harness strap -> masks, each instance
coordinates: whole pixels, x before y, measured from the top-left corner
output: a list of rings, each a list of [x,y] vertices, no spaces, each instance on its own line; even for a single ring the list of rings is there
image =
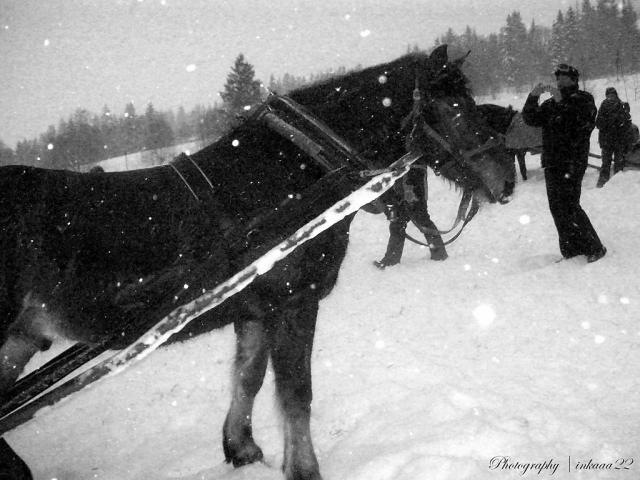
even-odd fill
[[[210,180],[206,175],[199,165],[197,165],[191,156],[187,155],[183,152],[182,151],[182,156],[186,157],[200,173],[212,190],[214,190],[214,186]]]
[[[198,164],[194,161],[192,157],[183,152],[174,159],[169,165],[182,181],[198,203],[203,202],[207,197],[212,195],[215,191],[213,184]]]
[[[500,146],[504,146],[504,140],[499,136],[497,137],[490,137],[486,142],[475,149],[463,152],[466,159],[470,159],[475,156],[495,148]]]
[[[199,201],[200,203],[200,199],[195,192],[191,186],[180,171],[177,168],[174,164],[170,162],[169,164],[170,166],[175,172],[183,182],[187,188],[191,193],[198,203]]]
[[[459,223],[463,220],[463,224],[459,231],[450,239],[444,242],[443,245],[449,245],[459,237],[466,226],[474,217],[479,210],[479,202],[469,194],[465,193],[461,201],[456,219],[453,226],[449,230],[445,231],[435,230],[415,224],[416,226],[422,233],[443,234],[449,233],[454,230]],[[430,245],[413,237],[405,231],[404,234],[405,238],[416,244],[423,246],[430,247]],[[471,203],[471,207],[469,209],[469,203]],[[468,195],[466,199],[464,198]]]
[[[268,127],[293,143],[314,159],[325,170],[331,172],[345,167],[356,168],[371,168],[372,164],[360,156],[338,135],[329,127],[303,107],[290,98],[272,93],[267,100],[262,108],[256,112],[255,118],[264,121]]]
[[[316,132],[321,133],[325,140],[329,141],[333,147],[337,149],[349,160],[363,167],[371,168],[372,164],[354,151],[346,141],[339,136],[328,126],[315,116],[311,114],[308,110],[287,96],[274,96],[272,103],[277,104],[279,103],[311,125]]]
[[[323,149],[319,144],[315,142],[301,131],[283,120],[273,113],[269,112],[264,114],[262,118],[269,128],[289,140],[311,157],[327,171],[334,171],[336,168],[327,157]]]

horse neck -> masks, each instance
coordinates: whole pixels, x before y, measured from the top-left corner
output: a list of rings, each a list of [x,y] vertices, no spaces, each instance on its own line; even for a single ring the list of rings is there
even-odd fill
[[[397,88],[396,98],[382,98],[374,88],[370,91],[361,85],[374,84],[378,81],[368,78],[380,76],[374,72],[367,72],[366,79],[355,73],[356,79],[341,77],[320,85],[308,87],[291,92],[289,96],[302,105],[346,141],[357,154],[365,158],[371,164],[380,167],[390,164],[405,153],[404,137],[409,131],[402,131],[403,119],[411,112],[411,90],[408,85],[403,89]],[[384,100],[389,100],[390,105],[385,107]]]

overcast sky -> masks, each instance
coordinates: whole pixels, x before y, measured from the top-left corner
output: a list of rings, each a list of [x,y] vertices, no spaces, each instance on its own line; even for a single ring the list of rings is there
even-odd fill
[[[371,65],[390,60],[405,53],[408,45],[418,44],[422,48],[431,48],[435,39],[450,27],[460,34],[468,24],[483,34],[499,31],[509,13],[517,9],[528,26],[533,18],[538,24],[551,25],[559,9],[565,11],[575,0],[402,0],[113,0],[0,0],[0,140],[11,147],[22,138],[32,139],[80,107],[99,113],[106,103],[115,114],[122,115],[126,102],[133,101],[140,114],[149,102],[162,111],[182,105],[189,110],[196,104],[214,104],[236,56],[242,52],[256,70],[256,76],[267,84],[271,73],[278,77],[284,74],[307,75],[342,66]]]

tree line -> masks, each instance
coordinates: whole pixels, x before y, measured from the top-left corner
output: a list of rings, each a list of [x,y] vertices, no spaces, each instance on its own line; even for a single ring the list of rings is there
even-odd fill
[[[583,79],[632,73],[640,70],[640,31],[637,24],[637,15],[629,0],[582,0],[582,4],[558,12],[552,27],[536,25],[533,20],[527,28],[518,10],[508,14],[505,25],[496,33],[481,35],[468,26],[460,36],[451,29],[436,39],[435,45],[448,44],[452,54],[472,52],[464,66],[476,95],[496,94],[505,88],[529,88],[540,80],[547,81],[556,64],[569,63],[577,67]],[[82,165],[143,150],[151,150],[198,139],[204,143],[215,140],[247,113],[250,106],[263,100],[269,90],[282,94],[305,85],[348,72],[345,67],[307,77],[287,74],[280,78],[271,75],[267,88],[255,77],[254,67],[240,54],[236,57],[221,94],[222,104],[210,106],[198,105],[188,112],[181,106],[176,113],[158,111],[149,103],[143,115],[138,115],[132,102],[127,104],[122,115],[114,114],[106,105],[99,115],[80,109],[56,127],[52,126],[38,138],[19,142],[13,150],[0,141],[0,165],[13,163],[78,170]],[[407,48],[408,52],[419,50],[417,44]]]
[[[459,52],[472,52],[465,64],[475,94],[494,94],[506,87],[527,89],[541,80],[547,81],[555,66],[561,63],[568,63],[580,70],[582,79],[602,77],[615,75],[619,76],[640,71],[640,31],[637,24],[638,18],[630,0],[597,0],[594,5],[591,0],[582,0],[581,5],[569,6],[566,11],[559,10],[551,27],[536,25],[533,20],[527,28],[518,10],[507,15],[506,23],[499,32],[480,36],[471,26],[458,36],[450,29],[436,40],[436,45],[447,43]]]
[[[104,106],[100,114],[93,114],[85,109],[77,109],[68,119],[60,121],[57,127],[51,126],[37,138],[19,141],[14,151],[0,141],[0,164],[19,164],[55,168],[77,170],[84,165],[115,157],[145,150],[153,150],[196,139],[204,141],[217,136],[224,122],[219,111],[212,107],[196,106],[189,113],[181,106],[176,113],[172,111],[164,112],[156,110],[150,102],[142,115],[138,113],[133,103],[128,103],[121,115],[114,113],[108,106]]]

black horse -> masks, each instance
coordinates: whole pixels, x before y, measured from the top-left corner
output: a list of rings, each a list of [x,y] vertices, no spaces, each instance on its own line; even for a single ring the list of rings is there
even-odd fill
[[[271,127],[256,114],[215,143],[189,157],[182,154],[170,165],[130,172],[89,174],[15,166],[0,168],[0,394],[7,392],[28,360],[37,351],[47,349],[57,334],[86,343],[121,337],[123,344],[148,326],[149,319],[157,319],[228,278],[308,220],[353,190],[363,166],[353,161],[332,169]],[[263,380],[268,359],[272,359],[278,399],[283,413],[285,438],[283,471],[287,479],[321,479],[308,425],[312,394],[310,360],[319,301],[333,288],[347,247],[351,215],[299,248],[239,294],[191,323],[180,339],[233,322],[238,336],[231,405],[224,425],[223,443],[226,460],[238,466],[261,460],[263,454],[252,438],[252,405]],[[442,139],[456,151],[473,149],[482,143],[475,133],[476,113],[459,62],[449,62],[445,45],[428,54],[418,53],[291,92],[290,97],[339,134],[364,163],[382,168],[403,155],[407,148],[424,154],[421,161],[474,195],[491,200],[501,194],[507,165],[485,154],[464,159],[446,150],[435,138]],[[406,120],[414,105],[412,92],[417,84],[428,102],[411,123]],[[0,471],[20,470],[18,460],[4,443]],[[430,127],[437,136],[422,133]]]

